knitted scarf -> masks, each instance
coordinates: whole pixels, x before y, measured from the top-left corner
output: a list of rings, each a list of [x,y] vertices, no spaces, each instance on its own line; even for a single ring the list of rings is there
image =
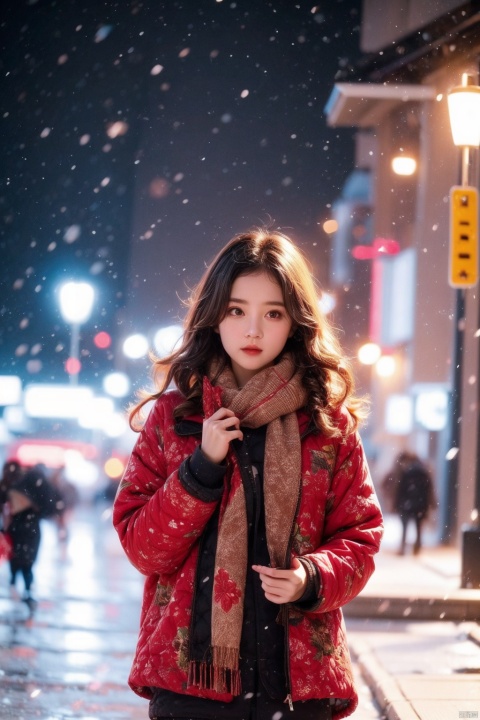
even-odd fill
[[[300,436],[296,411],[306,404],[306,392],[290,355],[286,354],[279,363],[256,374],[242,389],[238,389],[232,370],[227,366],[217,378],[217,366],[213,363],[208,378],[204,378],[203,399],[205,417],[209,417],[222,406],[231,409],[239,419],[242,426],[252,428],[267,425],[264,467],[264,489],[267,544],[272,567],[289,567],[288,548],[299,498],[301,478],[301,451]],[[227,475],[223,497],[219,509],[218,530],[213,587],[211,626],[211,662],[191,660],[189,667],[189,684],[235,695],[240,694],[239,651],[243,619],[244,598],[248,553],[248,531],[244,490],[240,471],[234,451],[230,449],[227,458]],[[212,386],[209,378],[215,378],[216,385]]]

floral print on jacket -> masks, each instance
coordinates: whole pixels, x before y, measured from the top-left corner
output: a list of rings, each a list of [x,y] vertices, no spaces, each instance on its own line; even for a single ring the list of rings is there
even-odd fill
[[[231,696],[189,686],[187,681],[189,628],[200,537],[218,505],[220,493],[212,491],[212,501],[196,498],[186,490],[181,480],[181,466],[200,443],[201,435],[178,436],[172,411],[183,399],[178,392],[172,390],[156,401],[137,440],[115,499],[113,521],[123,547],[131,563],[146,576],[138,642],[129,680],[130,687],[139,695],[150,698],[154,687],[224,701],[231,701]],[[348,603],[364,588],[374,569],[374,555],[378,551],[383,530],[381,514],[358,433],[351,433],[339,438],[327,438],[316,432],[308,432],[309,418],[302,411],[298,415],[302,440],[302,493],[292,533],[292,554],[305,557],[315,564],[321,579],[317,601],[304,610],[292,605],[287,606],[288,619],[287,636],[292,702],[331,697],[333,718],[343,718],[355,711],[358,701],[354,684],[341,607]],[[338,427],[346,428],[346,409],[337,413]],[[224,602],[234,602],[234,590],[226,586]]]

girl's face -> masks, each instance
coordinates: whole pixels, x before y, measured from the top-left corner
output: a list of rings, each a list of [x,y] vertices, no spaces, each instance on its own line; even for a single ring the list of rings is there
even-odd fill
[[[233,371],[239,387],[243,387],[249,379],[261,370],[272,365],[275,359],[282,351],[288,338],[293,334],[293,322],[286,310],[280,285],[265,272],[258,272],[253,274],[239,276],[232,285],[227,311],[217,328],[224,349],[230,358]]]

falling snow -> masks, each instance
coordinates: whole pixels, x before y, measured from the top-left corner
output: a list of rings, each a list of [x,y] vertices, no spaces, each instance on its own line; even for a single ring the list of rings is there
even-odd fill
[[[321,227],[353,162],[353,131],[328,129],[323,110],[340,64],[357,55],[360,1],[349,3],[350,11],[339,1],[320,6],[298,3],[277,8],[250,0],[245,3],[200,1],[190,8],[178,2],[165,4],[161,14],[154,3],[133,2],[109,12],[107,5],[92,4],[80,11],[74,5],[29,1],[22,11],[5,18],[4,83],[2,121],[4,182],[1,187],[0,246],[3,258],[0,285],[6,289],[1,301],[2,372],[18,371],[27,382],[33,373],[40,379],[65,380],[63,365],[68,356],[69,328],[59,314],[57,289],[60,282],[71,277],[91,280],[99,288],[99,301],[90,323],[82,329],[86,358],[82,372],[94,380],[107,358],[92,342],[93,326],[114,333],[135,322],[140,330],[179,315],[178,300],[196,280],[205,262],[232,233],[262,222],[293,229],[304,246],[315,249],[311,259],[319,278],[325,277],[329,245]]]

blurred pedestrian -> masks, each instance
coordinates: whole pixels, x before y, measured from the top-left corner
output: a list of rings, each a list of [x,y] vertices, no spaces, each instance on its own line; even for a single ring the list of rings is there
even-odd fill
[[[382,533],[382,518],[357,430],[363,406],[353,395],[353,378],[328,322],[319,309],[318,298],[307,261],[284,234],[256,231],[235,237],[216,255],[193,296],[182,342],[172,354],[155,364],[161,387],[132,410],[131,423],[148,400],[155,401],[137,441],[114,502],[114,522],[126,554],[139,571],[147,575],[139,641],[129,683],[137,693],[150,699],[150,718],[248,718],[256,720],[288,718],[294,708],[296,720],[324,720],[353,713],[358,703],[340,608],[360,592],[372,573]]]
[[[41,538],[41,532],[40,521],[42,517],[49,517],[57,513],[57,497],[41,466],[36,466],[26,471],[9,489],[8,494],[11,514],[8,529],[13,545],[10,567],[11,574],[10,583],[12,591],[16,591],[16,582],[19,574],[23,575],[24,589],[23,599],[32,612],[37,603],[32,595],[33,573],[33,567],[38,554]]]
[[[391,471],[384,479],[382,486],[390,497],[393,511],[398,514],[402,525],[402,530],[399,554],[405,555],[408,526],[414,523],[416,535],[412,553],[418,554],[422,547],[422,531],[424,522],[431,510],[436,507],[436,502],[433,479],[428,466],[414,453],[406,451],[398,455]]]

